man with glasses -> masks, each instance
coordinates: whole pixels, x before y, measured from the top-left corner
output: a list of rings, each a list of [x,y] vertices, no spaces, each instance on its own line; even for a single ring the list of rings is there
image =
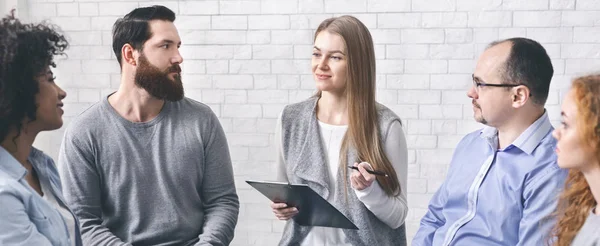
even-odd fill
[[[413,241],[412,245],[545,245],[553,223],[551,215],[556,205],[556,195],[563,186],[567,172],[557,167],[555,151],[556,140],[551,137],[552,128],[544,106],[548,95],[553,69],[550,59],[545,50],[538,42],[524,38],[513,38],[491,43],[478,60],[473,77],[473,85],[466,94],[472,99],[475,120],[485,125],[483,129],[470,133],[461,140],[454,153],[446,179],[432,198]]]

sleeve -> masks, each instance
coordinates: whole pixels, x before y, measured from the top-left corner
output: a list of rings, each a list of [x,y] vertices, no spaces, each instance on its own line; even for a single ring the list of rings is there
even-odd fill
[[[277,120],[274,139],[274,144],[276,152],[276,168],[277,174],[276,181],[289,182],[287,176],[286,165],[283,153],[283,149],[282,128],[282,117],[283,111],[279,116]]]
[[[21,200],[0,187],[0,214],[0,235],[0,245],[8,245],[25,246],[30,245],[51,246],[51,243],[45,236],[38,232],[37,228],[30,219]]]
[[[207,141],[205,144],[205,169],[202,185],[202,192],[201,196],[203,201],[205,217],[202,233],[199,237],[199,242],[195,245],[229,245],[233,238],[235,227],[237,223],[239,212],[239,200],[236,192],[232,164],[225,134],[216,116],[211,112],[212,117],[211,122],[212,127],[209,129]]]
[[[429,246],[433,244],[433,238],[437,229],[446,223],[445,218],[443,214],[443,208],[445,203],[447,199],[446,192],[446,180],[432,197],[428,206],[428,210],[424,216],[421,220],[419,229],[418,230],[413,238],[412,245],[417,246]]]
[[[84,144],[77,139],[77,135],[68,129],[65,133],[59,153],[58,163],[59,171],[61,177],[62,191],[66,202],[80,221],[82,240],[85,245],[103,245],[120,246],[125,245],[130,246],[131,244],[124,242],[103,225],[102,212],[101,205],[102,203],[100,178],[97,170],[93,151],[90,143]]]
[[[419,229],[418,230],[413,238],[412,245],[417,246],[429,246],[433,244],[433,241],[436,231],[446,223],[446,219],[443,212],[447,199],[448,194],[447,191],[447,181],[452,179],[453,173],[458,167],[454,166],[452,162],[444,181],[432,197],[429,203],[427,212],[421,220]],[[461,149],[464,144],[468,140],[468,136],[465,136],[458,144],[455,150],[454,155],[451,159],[455,160],[457,154],[457,150]]]
[[[363,190],[354,190],[359,200],[378,218],[383,222],[392,228],[397,228],[404,224],[408,212],[408,208],[406,196],[407,192],[407,181],[408,153],[406,140],[400,122],[396,121],[391,124],[384,146],[384,150],[396,173],[400,186],[401,191],[399,195],[394,197],[388,196],[378,182],[373,182],[371,186]]]
[[[557,196],[564,185],[567,173],[567,171],[559,168],[554,161],[553,165],[555,168],[533,180],[525,187],[523,196],[524,202],[522,215],[519,226],[519,241],[516,245],[534,245],[548,241],[555,220],[552,215],[557,205]]]

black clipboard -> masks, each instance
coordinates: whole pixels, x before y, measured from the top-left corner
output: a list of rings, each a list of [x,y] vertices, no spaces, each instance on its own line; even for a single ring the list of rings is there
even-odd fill
[[[291,184],[283,182],[269,181],[259,181],[247,180],[246,182],[264,195],[273,202],[280,203],[285,203],[289,206],[298,208],[299,213],[292,218],[296,223],[303,226],[317,226],[359,230],[346,216],[344,216],[341,212],[319,195],[306,184]]]

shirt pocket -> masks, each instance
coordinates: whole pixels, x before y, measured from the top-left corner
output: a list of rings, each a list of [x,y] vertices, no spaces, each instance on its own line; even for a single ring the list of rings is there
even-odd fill
[[[53,224],[50,220],[50,218],[42,212],[39,211],[39,209],[33,209],[32,213],[29,214],[30,219],[32,222],[36,227],[41,234],[48,235],[49,232],[53,232],[51,230],[54,225]]]
[[[35,207],[30,211],[29,216],[30,220],[35,226],[38,232],[43,235],[54,245],[65,245],[64,239],[68,238],[64,226],[65,226],[61,216],[57,212],[53,211],[50,207],[43,206],[43,204],[39,204],[43,207]]]

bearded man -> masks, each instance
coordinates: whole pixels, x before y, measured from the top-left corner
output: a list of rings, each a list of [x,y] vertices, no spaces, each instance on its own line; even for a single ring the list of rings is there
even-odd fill
[[[162,5],[135,9],[115,22],[113,29],[113,49],[121,68],[121,81],[119,89],[101,100],[72,120],[65,133],[59,156],[59,166],[66,201],[80,220],[83,245],[228,245],[233,238],[239,212],[239,203],[235,188],[231,160],[224,132],[215,114],[204,104],[185,97],[182,82],[180,64],[184,61],[179,51],[181,41],[175,24],[175,13]]]

